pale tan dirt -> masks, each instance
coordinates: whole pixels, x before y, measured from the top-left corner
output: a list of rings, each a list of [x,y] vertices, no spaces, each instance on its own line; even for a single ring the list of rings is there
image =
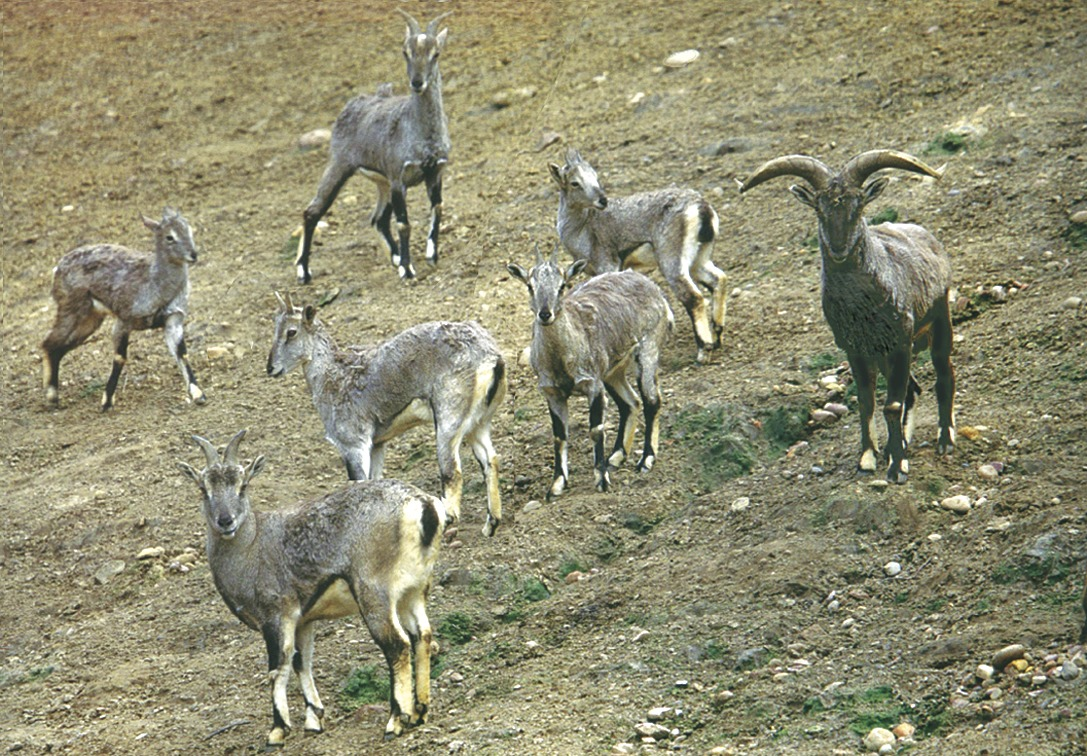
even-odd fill
[[[972,671],[1006,643],[1025,642],[1035,657],[1075,654],[1087,527],[1085,308],[1084,254],[1068,237],[1070,213],[1087,208],[1087,6],[1079,2],[637,2],[404,4],[420,18],[453,9],[443,69],[453,145],[440,266],[423,272],[424,192],[409,193],[421,281],[401,283],[368,220],[374,189],[354,178],[328,216],[309,289],[295,285],[289,240],[324,168],[326,151],[297,149],[298,135],[330,124],[349,97],[390,80],[403,92],[402,24],[391,3],[299,2],[5,2],[2,6],[2,479],[0,561],[0,743],[5,751],[111,754],[259,752],[271,720],[262,639],[236,622],[216,594],[205,560],[197,493],[173,463],[201,459],[187,437],[194,432],[222,442],[242,426],[251,431],[242,452],[269,458],[251,493],[260,509],[337,488],[344,476],[297,373],[273,382],[264,373],[276,289],[308,300],[339,290],[320,316],[343,344],[377,340],[421,320],[479,318],[496,336],[512,363],[509,398],[496,423],[507,518],[493,540],[482,537],[483,487],[472,463],[461,530],[442,555],[430,604],[434,625],[462,614],[474,624],[474,639],[444,646],[429,723],[394,743],[381,744],[384,706],[352,714],[335,701],[352,669],[383,662],[358,620],[329,623],[318,637],[318,680],[329,712],[327,733],[304,736],[297,693],[289,753],[598,754],[637,740],[633,728],[654,705],[682,709],[665,719],[683,752],[859,753],[864,711],[910,720],[921,728],[911,753],[1084,753],[1087,675],[1032,689],[1004,681],[1004,709],[986,722]],[[818,364],[840,358],[820,311],[814,216],[777,180],[740,198],[734,181],[775,155],[804,151],[837,166],[860,150],[886,146],[918,153],[947,130],[966,124],[984,132],[953,156],[939,184],[899,174],[877,205],[929,226],[949,247],[960,296],[1016,281],[1023,290],[957,325],[958,424],[983,429],[946,460],[916,444],[909,484],[878,491],[855,472],[856,416],[809,434],[809,447],[790,457],[773,456],[763,439],[751,474],[703,486],[679,412],[724,402],[755,438],[757,421],[782,405],[822,406]],[[722,215],[716,259],[744,294],[730,298],[725,351],[699,369],[686,317],[664,358],[664,434],[658,466],[645,477],[621,468],[606,495],[592,492],[584,403],[576,402],[569,495],[533,510],[549,484],[550,426],[529,370],[515,363],[531,332],[523,288],[503,268],[553,244],[556,197],[545,168],[569,143],[582,149],[614,196],[673,182],[703,190]],[[188,343],[209,403],[191,407],[158,333],[135,336],[115,412],[100,415],[97,400],[110,363],[109,325],[64,361],[61,409],[44,407],[37,346],[51,324],[50,269],[66,250],[101,240],[148,248],[138,217],[170,204],[193,221],[202,258],[193,271]],[[418,430],[393,446],[385,471],[436,491],[432,438]],[[919,440],[936,438],[931,366],[923,364]],[[976,507],[960,518],[931,505],[954,492],[971,495]],[[662,69],[666,55],[694,47],[702,56],[684,69]],[[545,581],[551,596],[528,603],[519,588],[530,577]],[[999,483],[982,481],[975,468],[993,460],[1008,465]],[[1046,535],[1045,570],[1031,572],[1028,551]],[[561,568],[597,569],[589,580],[566,586]],[[93,576],[113,559],[125,569],[103,585]],[[169,566],[186,548],[198,554],[189,572]],[[762,648],[751,669],[740,669],[743,651]],[[164,557],[137,562],[141,549],[159,546]],[[905,569],[893,580],[881,568],[893,559]],[[536,151],[547,130],[565,141]],[[811,666],[774,679],[799,657]]]

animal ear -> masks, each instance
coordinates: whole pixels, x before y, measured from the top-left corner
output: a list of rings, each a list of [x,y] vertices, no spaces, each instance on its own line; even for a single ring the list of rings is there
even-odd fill
[[[566,270],[565,277],[568,281],[578,274],[586,267],[588,260],[584,259],[580,259],[571,264]]]
[[[889,177],[882,177],[874,180],[867,184],[863,189],[864,197],[864,204],[866,205],[878,197],[884,190],[889,182]]]
[[[517,264],[513,263],[509,263],[506,267],[510,274],[523,282],[527,285],[528,281],[528,275],[524,268]]]
[[[315,318],[316,314],[316,308],[312,305],[306,305],[303,311],[303,321],[308,325],[312,324]]]
[[[814,193],[807,187],[802,185],[792,185],[789,188],[792,193],[804,204],[814,209],[816,205]]]
[[[203,489],[202,474],[189,464],[182,461],[177,461],[177,466],[181,471],[191,478]]]
[[[554,181],[561,187],[565,187],[565,181],[561,167],[554,163],[549,163],[548,166],[550,174]]]
[[[447,37],[448,32],[448,28],[444,28],[437,34],[436,38],[437,46],[439,50],[443,48]]]
[[[141,219],[144,225],[149,229],[153,231],[158,231],[160,227],[160,223],[150,218],[145,215],[141,214]]]
[[[265,457],[262,454],[253,460],[246,469],[244,482],[247,486],[251,479],[263,471],[265,464]]]

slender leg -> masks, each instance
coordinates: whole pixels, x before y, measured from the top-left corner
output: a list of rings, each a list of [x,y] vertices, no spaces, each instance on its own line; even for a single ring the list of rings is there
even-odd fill
[[[635,423],[632,416],[634,408],[638,405],[637,397],[627,381],[625,372],[619,376],[608,376],[605,380],[605,387],[609,395],[618,407],[619,418],[614,447],[607,463],[614,468],[620,466],[630,454],[632,448],[635,429]]]
[[[318,223],[330,207],[342,187],[354,172],[352,166],[332,160],[326,168],[320,181],[316,194],[304,211],[303,216],[303,233],[301,237],[295,262],[298,280],[301,284],[308,284],[312,278],[309,266],[309,260],[314,232]]]
[[[684,261],[679,259],[661,259],[662,274],[687,312],[694,328],[694,333],[697,349],[696,362],[703,364],[708,358],[708,350],[712,349],[714,338],[706,308],[705,298],[691,277],[689,269],[684,266]]]
[[[430,647],[434,637],[425,609],[425,591],[414,591],[403,603],[408,604],[407,610],[401,613],[401,623],[408,632],[411,642],[414,665],[414,710],[408,724],[415,725],[425,723],[430,703]]]
[[[438,246],[439,230],[442,214],[442,179],[441,166],[432,174],[427,173],[426,180],[427,192],[431,207],[431,218],[426,249],[426,261],[432,265],[436,265],[438,261]]]
[[[458,428],[452,429],[445,427],[436,419],[436,441],[438,461],[443,492],[442,496],[446,505],[449,523],[458,521],[460,516],[463,481],[463,475],[460,457],[460,446],[464,438],[463,431]]]
[[[604,424],[605,396],[604,392],[598,390],[591,396],[589,409],[590,421],[590,433],[594,446],[593,454],[595,487],[600,492],[606,492],[610,484],[607,459],[604,454],[605,442]]]
[[[954,371],[950,358],[952,350],[952,331],[950,315],[946,299],[940,305],[941,309],[933,325],[931,351],[932,359],[936,374],[936,394],[939,417],[939,433],[936,449],[937,453],[943,455],[952,453],[955,442],[955,415],[954,411],[955,377]]]
[[[184,338],[183,325],[184,313],[177,312],[169,314],[166,318],[164,328],[164,334],[167,346],[177,365],[187,386],[188,400],[202,405],[206,399],[204,393],[199,386],[186,356],[187,352]]]
[[[289,620],[282,625],[275,621],[265,625],[262,629],[268,655],[268,664],[269,676],[272,683],[273,727],[267,736],[266,747],[275,747],[282,746],[291,729],[289,709],[287,698],[287,690],[291,669],[291,664],[294,651],[294,624]]]
[[[398,247],[400,254],[400,259],[397,265],[399,276],[404,279],[412,278],[416,275],[411,262],[409,245],[410,235],[410,225],[408,219],[406,200],[406,187],[401,183],[391,183],[391,204],[396,220],[399,240]]]
[[[499,485],[498,455],[491,442],[489,420],[476,428],[469,439],[472,446],[473,453],[483,472],[487,488],[488,512],[483,528],[483,534],[489,537],[493,535],[501,520],[502,515],[501,500]]]
[[[874,441],[875,434],[873,421],[875,400],[875,380],[868,362],[862,358],[851,355],[847,355],[853,377],[857,387],[858,410],[860,417],[861,441],[861,455],[858,465],[858,469],[864,472],[874,472],[877,464],[877,448]]]
[[[370,468],[368,478],[374,480],[380,480],[383,476],[383,467],[386,448],[385,443],[374,444],[370,454]]]
[[[314,644],[316,631],[316,625],[313,621],[297,627],[295,641],[295,651],[293,661],[294,671],[298,674],[303,697],[306,707],[306,716],[304,729],[309,732],[319,733],[323,731],[323,719],[325,711],[313,678],[312,669]]]
[[[714,347],[718,349],[721,345],[727,306],[727,276],[721,269],[717,268],[709,257],[712,250],[712,242],[703,245],[698,258],[700,263],[695,271],[698,282],[708,289],[712,300],[711,317],[714,334]]]
[[[569,480],[568,453],[568,410],[566,398],[557,395],[547,397],[553,432],[554,446],[553,480],[547,495],[548,501],[561,495]]]
[[[909,389],[911,352],[908,347],[889,355],[886,373],[887,381],[887,400],[883,410],[888,432],[888,449],[890,460],[887,475],[889,482],[906,483],[909,469],[903,430],[903,422],[907,393]]]
[[[645,439],[643,454],[636,468],[639,472],[652,470],[659,447],[659,424],[658,419],[661,403],[660,392],[656,377],[656,368],[660,356],[648,348],[638,356],[638,386],[644,407]]]
[[[59,401],[59,365],[63,357],[70,351],[83,343],[97,330],[105,316],[104,312],[95,310],[88,295],[84,304],[74,306],[70,314],[65,311],[71,306],[70,301],[58,302],[58,311],[54,326],[41,344],[45,357],[43,364],[43,387],[46,392],[46,401],[55,406]]]
[[[120,319],[114,323],[113,340],[114,353],[112,369],[104,391],[101,409],[106,412],[113,407],[113,399],[120,375],[127,359],[127,353],[129,342],[129,331]]]
[[[363,608],[363,618],[373,638],[385,656],[390,674],[390,717],[385,730],[385,739],[390,739],[402,733],[405,719],[410,720],[414,707],[414,697],[412,687],[410,640],[400,623],[396,606],[400,597],[389,594],[385,586],[356,585],[355,590],[359,605]]]

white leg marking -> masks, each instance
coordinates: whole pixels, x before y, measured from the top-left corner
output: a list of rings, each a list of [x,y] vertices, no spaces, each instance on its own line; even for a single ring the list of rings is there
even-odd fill
[[[876,457],[875,452],[871,449],[866,449],[863,453],[859,463],[859,469],[868,472],[874,472],[876,469]]]

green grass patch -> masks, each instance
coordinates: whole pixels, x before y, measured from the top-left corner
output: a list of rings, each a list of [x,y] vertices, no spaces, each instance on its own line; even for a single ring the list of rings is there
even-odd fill
[[[872,225],[877,225],[883,223],[893,223],[898,222],[900,216],[896,208],[892,207],[888,207],[880,211],[872,216],[868,222]]]
[[[921,153],[927,156],[945,156],[954,155],[965,150],[968,144],[969,139],[965,135],[954,132],[948,131],[928,143]]]
[[[519,423],[530,420],[534,413],[529,407],[519,407],[514,412],[514,421]]]
[[[437,629],[440,636],[448,641],[453,645],[464,645],[472,639],[475,628],[475,623],[469,615],[461,612],[453,612],[444,617],[439,624]]]
[[[753,440],[752,427],[745,411],[735,405],[716,403],[704,407],[690,406],[683,409],[676,415],[666,431],[666,437],[676,441],[696,469],[700,484],[704,491],[714,490],[726,481],[749,473],[756,462],[756,450]]]
[[[520,590],[520,595],[525,601],[532,602],[537,602],[549,598],[551,594],[543,583],[538,579],[534,577],[530,577],[523,580]]]
[[[571,572],[587,572],[587,569],[576,557],[568,556],[561,561],[558,568],[558,574],[560,578],[565,579]]]
[[[1063,239],[1074,249],[1079,250],[1087,249],[1087,224],[1081,223],[1071,223],[1061,231],[1060,236]]]
[[[95,396],[99,396],[104,393],[106,385],[106,381],[96,380],[92,380],[85,384],[80,391],[79,396],[82,400],[88,398]]]
[[[1055,555],[1042,558],[1026,557],[1016,562],[1005,562],[995,567],[990,578],[996,583],[1002,585],[1007,585],[1019,582],[1024,582],[1036,585],[1052,585],[1063,581],[1069,577],[1071,573],[1070,565]]]
[[[338,702],[342,709],[348,712],[354,711],[363,705],[388,702],[390,695],[390,687],[388,671],[384,666],[368,665],[354,669],[343,684],[338,697]]]
[[[948,600],[944,598],[936,598],[926,603],[924,607],[925,612],[934,613],[941,611],[946,607]]]
[[[844,357],[840,352],[825,352],[810,357],[802,358],[801,363],[803,368],[813,373],[818,373],[835,368],[843,361]]]
[[[763,417],[763,432],[773,453],[778,454],[783,453],[795,443],[807,437],[809,432],[808,422],[809,416],[809,407],[806,401],[779,406]]]

